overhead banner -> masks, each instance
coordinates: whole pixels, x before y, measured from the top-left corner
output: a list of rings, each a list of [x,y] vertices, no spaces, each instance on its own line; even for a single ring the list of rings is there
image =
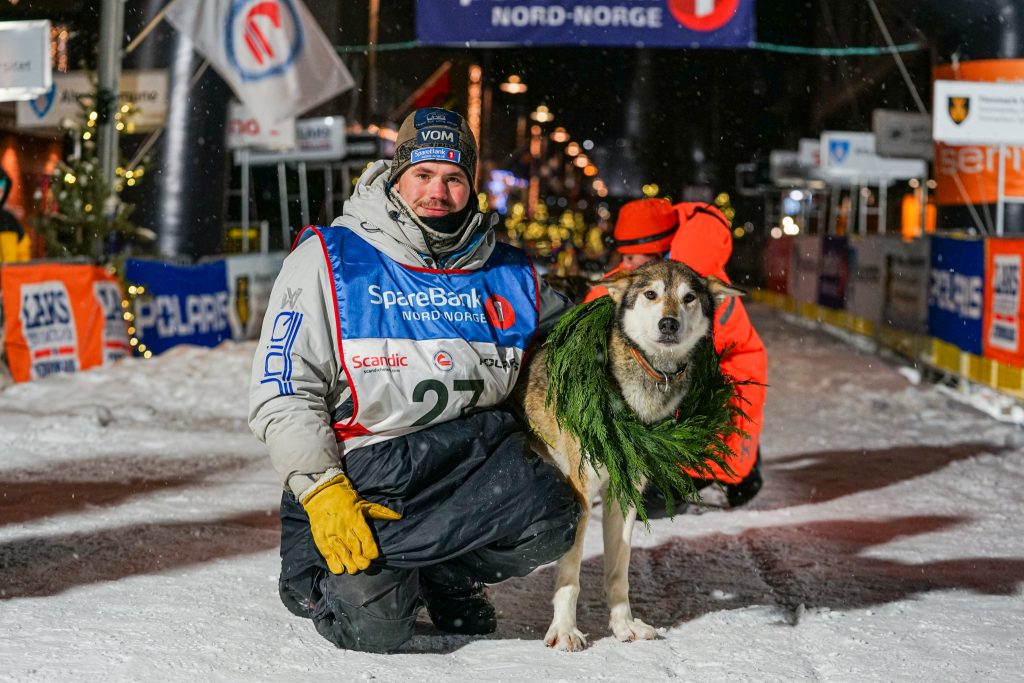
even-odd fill
[[[8,21],[0,22],[0,102],[30,99],[48,91],[52,84],[52,74],[50,44],[51,25],[49,20],[32,20],[30,21]]]
[[[1021,307],[1021,270],[1024,257],[1024,239],[993,239],[986,240],[986,272],[984,288],[983,355],[1017,367],[1024,367],[1024,345],[1021,340],[1021,323],[1024,312]]]
[[[976,143],[958,146],[937,142],[935,146],[935,178],[937,184],[935,194],[937,205],[993,204],[997,202],[998,188],[999,148]],[[935,81],[948,80],[1016,83],[1024,82],[1024,59],[962,61],[955,65],[939,65],[932,70]],[[1013,197],[1024,196],[1024,145],[1010,144],[1005,159],[1005,195]],[[936,122],[944,116],[951,116],[948,109],[953,108],[957,117],[964,116],[963,123],[968,124],[970,103],[954,102],[947,96],[945,103],[937,103],[935,112]],[[968,108],[968,115],[963,114],[964,108]]]
[[[228,289],[226,264],[224,260],[196,266],[178,266],[150,260],[128,259],[125,266],[126,280],[132,284],[144,286],[144,294],[135,299],[135,316],[136,338],[155,354],[179,344],[189,344],[212,347],[232,337],[229,309],[230,296]]]
[[[946,341],[969,353],[982,355],[982,327],[984,296],[985,242],[979,239],[962,239],[932,236],[931,240],[928,306],[928,332],[930,336]]]
[[[821,136],[820,148],[821,158],[821,176],[828,180],[854,183],[881,182],[914,178],[925,178],[927,171],[927,163],[921,159],[879,157],[876,151],[876,139],[873,133],[845,131],[824,131]]]
[[[19,128],[34,128],[57,130],[67,126],[68,121],[79,123],[85,115],[79,100],[90,101],[94,98],[96,89],[89,72],[82,71],[54,74],[52,85],[46,92],[33,99],[17,103],[16,120]],[[136,132],[152,131],[164,125],[168,108],[168,77],[166,70],[124,70],[119,81],[119,105],[132,105],[134,111],[127,120]]]
[[[876,154],[885,157],[911,157],[931,160],[934,153],[934,145],[932,137],[932,120],[928,114],[898,110],[875,109],[872,114],[872,129],[876,139]]]
[[[754,0],[417,0],[416,13],[417,39],[422,45],[465,45],[470,44],[617,46],[622,47],[748,47],[754,40]]]
[[[121,306],[122,296],[118,282],[101,267],[82,264],[46,264],[42,265],[10,265],[0,268],[0,290],[6,322],[4,344],[12,377],[19,382],[42,378],[57,373],[70,373],[111,362],[127,356],[129,348],[126,324]]]
[[[936,80],[933,84],[933,108],[938,113],[934,122],[934,139],[949,144],[1024,145],[1024,83],[993,83],[946,80]]]

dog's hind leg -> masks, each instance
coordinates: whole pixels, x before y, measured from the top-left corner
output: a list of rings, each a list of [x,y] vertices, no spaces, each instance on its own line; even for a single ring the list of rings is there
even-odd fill
[[[636,509],[631,507],[624,516],[618,501],[611,498],[606,488],[603,499],[604,583],[610,614],[609,625],[618,640],[623,641],[654,639],[657,635],[655,629],[632,615],[629,600],[628,572],[631,552],[631,538],[636,517]]]
[[[585,634],[578,630],[576,621],[577,603],[580,587],[580,575],[585,533],[591,510],[591,499],[584,501],[582,514],[578,526],[575,541],[572,547],[557,563],[557,576],[555,592],[552,601],[554,609],[553,620],[545,636],[546,645],[555,649],[570,651],[578,651],[584,649],[587,645]]]

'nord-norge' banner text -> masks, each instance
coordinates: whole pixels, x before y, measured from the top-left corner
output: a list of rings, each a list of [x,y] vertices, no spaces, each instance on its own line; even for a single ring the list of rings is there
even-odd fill
[[[575,45],[635,47],[748,47],[754,40],[754,0],[417,0],[417,37],[420,43],[437,45],[454,44]]]

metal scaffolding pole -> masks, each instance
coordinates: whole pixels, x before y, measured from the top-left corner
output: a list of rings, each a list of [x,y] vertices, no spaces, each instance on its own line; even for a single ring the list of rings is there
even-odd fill
[[[124,0],[103,0],[100,21],[98,77],[98,89],[96,105],[98,154],[103,182],[111,189],[110,199],[104,210],[108,215],[112,214],[116,200],[116,195],[113,191],[118,147],[118,132],[115,126],[115,115],[118,105],[121,68],[121,38],[124,33]]]

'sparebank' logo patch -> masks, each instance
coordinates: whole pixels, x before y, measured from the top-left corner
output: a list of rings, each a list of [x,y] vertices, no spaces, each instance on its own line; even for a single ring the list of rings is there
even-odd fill
[[[411,150],[410,162],[414,164],[426,161],[437,161],[453,163],[459,163],[461,159],[461,152],[457,150],[449,149],[438,147],[429,147]]]

